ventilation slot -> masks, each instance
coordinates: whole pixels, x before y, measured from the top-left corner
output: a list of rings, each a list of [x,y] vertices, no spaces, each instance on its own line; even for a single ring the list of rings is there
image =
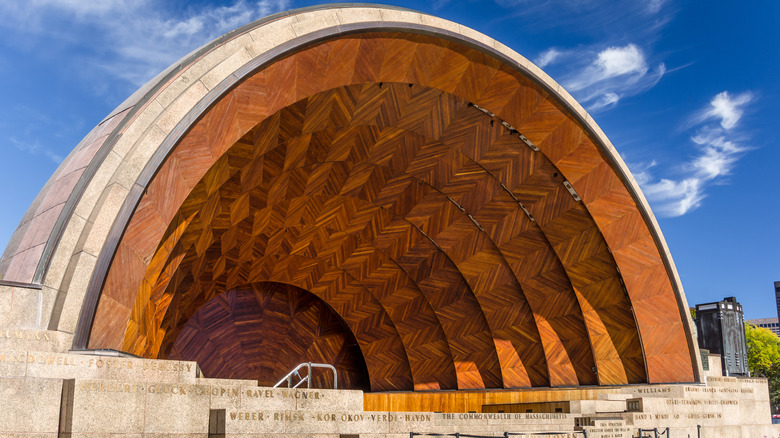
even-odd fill
[[[465,209],[465,208],[460,205],[460,204],[450,197],[445,195],[448,200],[457,207],[457,208],[463,212],[467,211]]]
[[[503,183],[500,183],[501,187],[512,197],[514,201],[518,203],[519,206],[532,222],[536,221],[535,220],[528,209],[524,206],[522,202],[515,196],[513,192],[506,187]]]
[[[574,199],[574,200],[578,202],[582,200],[570,183],[566,180],[564,180],[563,183],[564,186],[569,192]]]
[[[436,241],[430,237],[427,233],[422,230],[418,228],[417,228],[419,232],[423,234],[436,248],[443,252],[442,248],[438,245]]]
[[[478,229],[484,232],[486,231],[484,229],[480,224],[471,214],[467,214],[467,215],[472,222],[478,227]]]
[[[469,103],[469,106],[472,106],[482,112],[491,117],[495,117],[495,114],[484,108],[478,105],[473,103]]]
[[[511,136],[512,135],[519,135],[519,131],[507,122],[506,121],[502,121],[502,125],[509,130]]]
[[[519,138],[530,148],[534,151],[538,152],[539,148],[525,136],[521,134],[519,134]]]
[[[533,217],[528,209],[519,201],[518,200],[518,204],[520,207],[532,222],[535,221],[534,217]]]

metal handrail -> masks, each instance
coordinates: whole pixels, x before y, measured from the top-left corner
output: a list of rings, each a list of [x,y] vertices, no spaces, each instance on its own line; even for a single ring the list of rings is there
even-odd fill
[[[327,368],[331,369],[333,373],[334,383],[333,389],[337,389],[337,373],[336,369],[333,365],[307,362],[308,363],[301,363],[291,371],[277,383],[272,387],[276,388],[282,385],[286,380],[287,382],[288,388],[298,388],[303,382],[307,382],[307,388],[311,388],[311,381],[312,367]],[[307,367],[307,375],[299,380],[293,387],[292,380],[292,375],[300,376],[298,372],[303,367]]]

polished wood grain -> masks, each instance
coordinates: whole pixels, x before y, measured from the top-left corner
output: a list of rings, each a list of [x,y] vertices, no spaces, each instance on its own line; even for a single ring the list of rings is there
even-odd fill
[[[216,296],[202,305],[183,327],[167,356],[171,359],[197,361],[205,377],[218,376],[224,378],[256,380],[260,386],[272,386],[300,363],[308,362],[333,364],[338,369],[338,388],[368,389],[368,377],[362,355],[352,334],[327,304],[306,291],[286,284],[274,283],[254,283],[243,289],[234,289]],[[329,370],[315,369],[311,379],[311,388],[334,388],[333,375]],[[300,376],[305,376],[307,371],[302,371]]]
[[[364,393],[364,410],[370,411],[431,412],[455,413],[472,412],[496,412],[502,405],[504,412],[513,412],[511,406],[517,406],[521,403],[525,404],[554,405],[575,400],[598,400],[600,394],[616,394],[620,392],[620,388],[599,387],[583,388],[532,390],[502,390],[480,391],[418,392],[372,393]]]
[[[166,357],[184,326],[204,304],[225,291],[260,281],[282,282],[307,290],[330,305],[354,335],[366,360],[372,390],[426,390],[693,381],[693,368],[676,300],[658,250],[629,193],[582,128],[554,100],[521,74],[476,50],[427,36],[379,33],[341,37],[298,52],[254,74],[221,99],[183,138],[150,184],[123,237],[103,291],[89,346],[110,347],[150,357]],[[537,144],[542,152],[534,152],[500,123],[505,120]],[[570,181],[584,201],[577,203],[563,186],[564,178]],[[470,105],[471,101],[497,114],[493,119]]]

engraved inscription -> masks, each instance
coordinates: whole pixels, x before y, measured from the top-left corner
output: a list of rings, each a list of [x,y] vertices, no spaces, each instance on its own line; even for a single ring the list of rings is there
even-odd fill
[[[90,381],[80,381],[77,389],[90,392],[146,392],[150,394],[194,395],[199,396],[234,397],[239,397],[240,393],[240,389],[236,387],[235,388],[204,385],[162,384],[129,384],[122,382]]]
[[[134,369],[173,372],[190,372],[194,364],[165,361],[138,360],[134,361],[129,359],[119,358],[97,358],[89,356],[83,356],[66,355],[54,353],[46,353],[36,354],[12,352],[0,352],[0,362],[13,362],[44,365],[51,366],[74,366],[98,369],[108,368],[123,369]]]
[[[49,334],[43,331],[31,330],[21,330],[17,329],[11,330],[5,329],[0,329],[0,338],[26,340],[52,341]]]

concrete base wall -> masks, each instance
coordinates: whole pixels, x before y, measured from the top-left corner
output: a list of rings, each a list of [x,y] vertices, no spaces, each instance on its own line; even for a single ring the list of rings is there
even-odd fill
[[[260,387],[253,381],[204,378],[195,362],[157,360],[99,355],[95,352],[66,352],[62,335],[55,332],[19,329],[3,330],[0,334],[0,437],[257,437],[410,437],[410,433],[433,434],[467,434],[485,436],[522,436],[570,437],[625,438],[640,436],[640,429],[669,429],[669,437],[713,437],[736,438],[780,437],[780,428],[771,424],[767,380],[709,377],[707,385],[641,385],[607,389],[591,400],[561,401],[567,403],[568,413],[544,412],[461,412],[457,413],[364,411],[362,391],[322,389],[279,389]],[[641,436],[655,436],[652,431]]]

